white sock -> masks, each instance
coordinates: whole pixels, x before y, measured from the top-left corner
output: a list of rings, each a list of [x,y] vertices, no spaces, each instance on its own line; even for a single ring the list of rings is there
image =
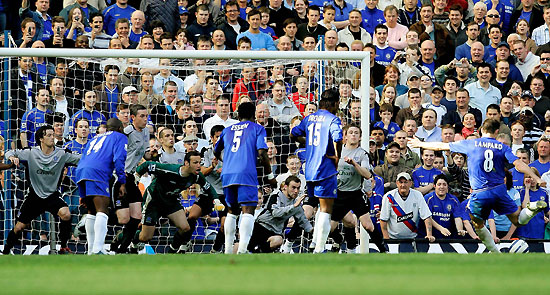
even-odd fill
[[[522,225],[526,225],[538,212],[534,212],[528,208],[523,208],[520,212],[519,216],[518,217],[518,223]]]
[[[225,243],[225,254],[233,254],[233,246],[235,238],[236,228],[236,224],[237,216],[233,214],[229,213],[228,213],[226,217],[224,225]]]
[[[85,225],[86,235],[88,247],[88,255],[91,255],[93,251],[94,243],[95,232],[94,228],[96,217],[96,216],[91,214],[87,214],[87,217],[85,221]]]
[[[315,248],[314,253],[322,253],[325,249],[325,247],[328,236],[330,232],[330,220],[331,214],[324,212],[320,212],[318,216],[316,224],[316,228],[318,231],[317,239]],[[319,223],[318,227],[317,228],[317,223]]]
[[[97,253],[101,251],[103,251],[107,230],[108,217],[105,213],[99,212],[96,214],[96,218],[94,228],[95,233],[94,242],[93,253]]]
[[[317,243],[318,230],[316,230],[317,228],[317,222],[319,217],[320,209],[318,209],[316,213],[314,218],[315,222],[314,231],[313,230],[312,241],[316,243]]]
[[[248,250],[247,250],[249,243],[254,227],[254,223],[255,219],[253,215],[247,213],[243,213],[241,217],[241,220],[239,230],[240,237],[238,249],[237,254],[240,254],[247,253]]]
[[[492,252],[500,253],[500,251],[496,245],[489,230],[484,226],[480,229],[475,229],[476,232],[479,237],[488,250]]]

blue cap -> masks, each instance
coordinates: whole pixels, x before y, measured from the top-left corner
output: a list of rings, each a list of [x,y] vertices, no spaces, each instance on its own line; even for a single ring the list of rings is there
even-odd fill
[[[180,6],[179,9],[179,13],[180,15],[185,13],[189,14],[188,10],[184,7]]]

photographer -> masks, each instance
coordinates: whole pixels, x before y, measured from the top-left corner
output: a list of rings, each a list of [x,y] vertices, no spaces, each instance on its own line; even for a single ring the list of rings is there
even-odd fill
[[[53,33],[52,37],[44,42],[46,48],[75,48],[75,42],[67,37],[66,38],[66,33],[67,29],[63,18],[59,16],[52,17],[52,23]]]

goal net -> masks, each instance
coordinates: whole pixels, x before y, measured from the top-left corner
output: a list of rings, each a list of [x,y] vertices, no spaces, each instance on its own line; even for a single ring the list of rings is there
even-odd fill
[[[208,172],[207,178],[214,186],[219,194],[223,193],[219,179],[222,163],[213,163],[210,150],[213,130],[236,119],[236,109],[240,103],[250,101],[256,103],[256,122],[266,127],[272,169],[280,182],[290,173],[301,173],[301,165],[294,167],[294,160],[301,164],[299,154],[302,147],[289,139],[290,128],[306,115],[315,111],[321,94],[325,89],[338,88],[342,99],[339,114],[343,123],[354,122],[363,126],[363,135],[368,134],[368,99],[369,67],[361,71],[361,65],[367,56],[367,52],[302,52],[176,51],[57,49],[0,49],[1,60],[3,121],[0,127],[3,157],[4,151],[15,148],[31,147],[35,145],[34,132],[44,124],[53,124],[56,144],[80,154],[84,145],[95,135],[104,131],[105,120],[117,116],[124,124],[131,124],[128,105],[143,104],[149,111],[148,127],[151,131],[150,152],[160,161],[183,164],[183,158],[162,157],[171,146],[178,152],[193,150],[201,152],[203,159],[202,165]],[[3,244],[8,232],[13,228],[21,205],[28,193],[30,185],[27,168],[23,162],[19,167],[3,171],[0,211],[0,236]],[[28,254],[48,254],[53,247],[59,248],[57,237],[59,221],[57,216],[44,212],[29,225],[14,252]],[[74,231],[68,245],[75,253],[85,253],[86,238],[82,216],[88,212],[80,203],[75,183],[74,168],[68,167],[60,184],[61,193],[71,212]],[[208,252],[217,247],[216,237],[220,231],[221,208],[199,220],[193,234],[191,252]],[[167,218],[160,218],[154,237],[143,251],[163,253],[177,229]],[[113,212],[109,218],[109,228],[106,244],[110,243],[122,228]],[[182,191],[180,201],[185,208],[190,208],[196,199],[197,189],[192,188]],[[305,252],[310,242],[310,235],[301,235],[294,243],[294,252]],[[271,190],[262,183],[259,189],[260,203],[257,212],[262,210],[261,201],[266,200]],[[159,131],[166,128],[173,130],[174,143],[159,137]],[[361,105],[364,111],[349,108],[349,99],[362,98]],[[138,184],[142,191],[151,183],[151,177],[143,176]],[[40,92],[47,88],[47,95],[42,99]],[[290,219],[286,231],[293,225]],[[264,173],[259,167],[258,172],[261,177]]]

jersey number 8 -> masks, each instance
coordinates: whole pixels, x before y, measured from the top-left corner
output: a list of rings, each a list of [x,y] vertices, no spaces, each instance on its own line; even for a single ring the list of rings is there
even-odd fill
[[[484,153],[485,160],[483,164],[485,173],[486,172],[490,172],[493,170],[494,164],[493,159],[493,155],[494,155],[492,150],[486,150]]]

